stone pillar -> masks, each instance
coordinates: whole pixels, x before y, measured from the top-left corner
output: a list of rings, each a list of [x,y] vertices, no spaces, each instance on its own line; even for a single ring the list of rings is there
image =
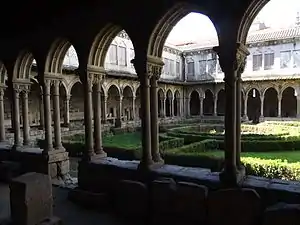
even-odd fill
[[[59,150],[63,149],[62,143],[61,140],[61,135],[60,116],[60,101],[59,92],[60,80],[54,80],[54,84],[53,101],[53,108],[54,126],[54,131],[55,145],[55,149]]]
[[[187,115],[189,118],[190,114],[190,98],[188,97],[186,99],[186,103]]]
[[[217,103],[218,99],[217,95],[214,95],[214,107],[213,116],[217,116]]]
[[[102,140],[101,121],[101,89],[102,75],[100,74],[96,74],[98,75],[94,75],[95,88],[95,92],[94,113],[94,123],[95,151],[97,157],[106,157],[107,155],[103,150],[102,144]]]
[[[261,108],[260,119],[261,121],[264,117],[264,97],[262,92],[260,96],[261,104]]]
[[[163,119],[164,115],[164,101],[163,97],[160,97],[160,107],[161,105],[160,110],[160,117],[162,117]]]
[[[142,138],[142,157],[139,166],[139,168],[143,170],[145,169],[149,169],[149,166],[153,163],[151,153],[151,129],[150,106],[150,89],[149,85],[150,81],[149,80],[150,78],[148,74],[149,74],[147,70],[147,58],[137,57],[131,61],[133,62],[133,63],[138,76],[140,80],[140,92],[141,116]]]
[[[52,130],[52,126],[51,109],[50,99],[51,89],[51,80],[47,79],[46,78],[43,82],[43,93],[44,109],[45,135],[45,142],[46,142],[45,146],[44,153],[46,153],[49,151],[53,150]]]
[[[23,90],[22,93],[22,107],[23,125],[23,144],[24,146],[29,145],[30,141],[29,136],[29,130],[30,130],[28,114],[29,113],[28,106],[28,90]],[[29,90],[29,87],[28,88]]]
[[[130,118],[134,121],[136,121],[136,113],[135,109],[136,105],[135,104],[136,98],[135,94],[132,98],[132,118]]]
[[[202,118],[203,114],[203,102],[204,98],[202,97],[200,97],[200,115]]]
[[[247,112],[247,108],[248,104],[247,106],[248,100],[248,95],[246,92],[244,100],[244,111],[243,120],[246,121],[248,120]]]
[[[163,118],[166,117],[166,102],[167,98],[165,95],[163,98]]]
[[[160,155],[159,146],[159,135],[158,114],[158,84],[157,82],[161,74],[162,65],[157,65],[153,63],[149,62],[148,63],[148,67],[155,67],[155,70],[154,68],[150,69],[151,73],[147,75],[151,76],[150,81],[151,86],[150,91],[150,95],[151,115],[151,148],[152,158],[155,163],[163,163],[163,161]]]
[[[231,186],[236,186],[244,179],[245,171],[239,168],[240,158],[239,153],[236,152],[241,150],[237,149],[240,145],[240,128],[241,124],[240,117],[240,107],[241,101],[238,101],[237,96],[237,92],[240,99],[241,88],[239,79],[244,68],[246,63],[246,57],[249,53],[246,47],[240,43],[234,44],[226,43],[226,45],[222,45],[213,49],[218,53],[219,57],[220,65],[225,75],[224,82],[225,80],[225,98],[226,102],[225,113],[225,157],[224,168],[220,175],[220,179],[223,184]],[[237,130],[239,133],[237,138]],[[237,109],[237,103],[239,106]]]
[[[298,94],[296,97],[296,109],[297,111],[296,112],[297,118],[300,118],[300,97]]]
[[[93,125],[92,123],[93,119],[93,112],[92,99],[93,75],[89,73],[88,73],[86,68],[79,68],[78,73],[79,71],[80,78],[82,83],[84,87],[84,114],[85,134],[85,150],[83,158],[84,161],[90,161],[95,154],[94,152],[93,145],[94,145],[93,138],[93,129],[92,131]]]
[[[41,89],[41,93],[42,92],[40,96],[40,101],[39,99],[40,103],[39,107],[40,113],[40,129],[44,129],[45,123],[44,110],[43,97],[43,93]]]
[[[64,126],[68,127],[70,122],[70,100],[71,96],[70,95],[66,95],[64,102]]]
[[[281,115],[281,106],[282,98],[282,94],[278,94],[278,116],[280,119]]]
[[[5,132],[4,115],[4,92],[5,90],[2,86],[0,89],[0,142],[4,142],[6,140],[5,136]]]
[[[103,117],[105,125],[107,122],[107,102],[108,96],[104,96],[104,116]]]
[[[18,84],[13,84],[13,113],[14,119],[13,117],[14,139],[14,149],[15,149],[20,146],[21,143],[20,138],[20,104],[19,99],[21,90]]]
[[[123,97],[120,93],[119,102],[119,103],[117,107],[117,118],[115,122],[115,127],[121,127],[122,125],[122,111],[123,113],[122,107],[123,109],[122,105]]]
[[[182,98],[176,98],[177,106],[177,116],[179,117],[183,116],[182,115],[181,109],[182,107],[181,108]]]

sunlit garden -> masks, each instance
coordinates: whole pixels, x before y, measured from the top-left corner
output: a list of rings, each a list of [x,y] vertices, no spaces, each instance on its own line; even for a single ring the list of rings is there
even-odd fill
[[[246,168],[248,174],[253,175],[290,180],[300,180],[300,148],[300,122],[265,122],[256,125],[250,124],[242,124],[241,146],[242,154],[242,161]],[[201,124],[164,125],[160,127],[160,151],[166,163],[171,164],[185,166],[209,168],[213,171],[220,171],[222,168],[224,153],[224,124],[201,123]],[[120,128],[107,133],[103,137],[103,143],[104,149],[109,156],[127,160],[138,160],[141,156],[141,133],[137,130],[128,130]],[[63,144],[69,152],[71,156],[81,157],[84,147],[84,135],[79,134],[63,138]]]

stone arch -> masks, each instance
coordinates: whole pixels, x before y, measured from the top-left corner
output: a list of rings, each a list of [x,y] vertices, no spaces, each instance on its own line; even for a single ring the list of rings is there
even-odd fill
[[[46,73],[61,74],[62,74],[63,70],[63,65],[65,58],[66,54],[72,46],[71,41],[70,43],[67,39],[61,38],[57,38],[52,44],[49,51],[46,59],[45,70]],[[76,53],[76,49],[74,46],[75,51]]]
[[[263,111],[264,117],[277,117],[278,115],[278,93],[275,88],[271,87],[265,90],[263,94],[264,94],[264,101],[263,105],[264,109]]]
[[[41,126],[42,124],[42,117],[44,116],[43,111],[43,107],[42,96],[41,87],[37,79],[32,78],[30,79],[31,85],[30,91],[28,94],[28,98],[29,118],[29,122],[30,126]]]
[[[225,114],[225,103],[226,105],[225,96],[225,91],[226,90],[222,89],[218,91],[217,96],[217,115],[220,116],[224,116]]]
[[[204,93],[203,106],[203,115],[213,115],[214,111],[214,97],[213,93],[210,89],[206,89]]]
[[[300,93],[297,93],[294,88],[289,86],[284,89],[282,93],[281,108],[281,116],[284,117],[296,117],[297,115],[297,99],[296,95],[300,94]]]
[[[164,14],[155,27],[150,37],[149,42],[148,51],[148,55],[161,58],[166,39],[173,28],[182,18],[191,12],[197,12],[201,13],[201,11],[198,6],[187,3],[182,2],[176,4]]]
[[[189,104],[190,110],[190,114],[191,116],[200,115],[200,96],[198,91],[194,90],[193,90],[190,95],[190,100]]]
[[[171,89],[168,89],[166,92],[166,107],[165,112],[167,117],[171,117],[172,116],[173,98],[173,91],[172,93]]]
[[[71,81],[68,86],[69,87],[65,89],[67,89],[67,94],[70,95],[73,87],[75,84],[79,82],[80,84],[81,82],[79,78],[79,77],[77,77]]]
[[[89,56],[88,60],[88,64],[93,66],[100,67],[104,68],[104,66],[106,55],[110,46],[112,42],[119,33],[123,31],[122,27],[118,25],[110,23],[105,26],[98,34],[95,38],[92,45]],[[129,37],[128,33],[125,34]]]
[[[0,83],[1,85],[5,85],[5,84],[7,77],[7,70],[3,62],[1,60],[0,63]]]
[[[70,87],[70,101],[69,106],[70,120],[74,121],[78,120],[82,120],[84,117],[84,103],[83,105],[84,99],[84,91],[82,83],[79,81],[78,81],[71,86]]]
[[[120,102],[121,98],[121,93],[119,88],[116,84],[112,84],[112,82],[109,87],[107,89],[107,98],[108,96],[107,105],[109,117],[108,118],[113,124],[118,118],[119,120],[121,116],[122,117],[121,113],[122,111]]]
[[[258,123],[261,112],[261,104],[260,93],[258,89],[254,88],[251,88],[247,93],[248,97],[247,102],[247,115],[250,121],[251,120],[253,121]]]
[[[119,86],[114,82],[111,82],[107,84],[106,89],[106,93],[105,93],[107,97],[108,95],[109,90],[112,86],[112,88],[117,88],[118,92],[119,97],[120,96],[122,92]]]
[[[63,60],[63,67],[65,67],[72,70],[78,68],[79,64],[78,56],[76,51],[73,45],[71,45],[66,52],[66,53]]]
[[[180,97],[181,97],[180,94],[179,90],[175,90],[174,95],[174,116],[180,116],[180,108],[181,110]]]
[[[30,80],[30,75],[32,64],[34,60],[34,57],[32,53],[26,50],[23,50],[18,56],[15,63],[13,73],[13,80]]]
[[[132,87],[128,85],[126,85],[123,89],[123,102],[122,100],[123,108],[123,115],[125,116],[125,120],[132,120],[134,119],[133,112],[134,112],[133,107],[134,107],[133,102],[134,98],[134,93]]]

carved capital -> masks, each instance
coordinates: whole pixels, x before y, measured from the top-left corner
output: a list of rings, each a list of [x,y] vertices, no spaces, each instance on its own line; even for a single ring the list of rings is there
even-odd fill
[[[220,67],[224,73],[238,72],[238,76],[240,76],[240,74],[244,72],[244,69],[246,65],[246,60],[249,53],[246,46],[241,43],[236,43],[236,45],[220,46],[214,47],[213,50],[218,54],[219,58]]]
[[[161,59],[161,58],[156,57],[148,56],[147,65],[147,73],[150,78],[152,77],[157,80],[160,78],[164,64],[164,63]]]

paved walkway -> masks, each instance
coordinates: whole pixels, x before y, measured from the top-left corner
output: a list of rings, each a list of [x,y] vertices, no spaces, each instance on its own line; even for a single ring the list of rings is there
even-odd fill
[[[54,187],[53,186],[54,206],[54,215],[62,219],[64,225],[93,225],[97,224],[106,225],[124,225],[124,223],[119,221],[115,217],[110,214],[106,213],[101,213],[94,211],[85,209],[78,206],[67,200],[67,196],[68,190],[60,188]],[[0,221],[3,219],[8,218],[10,214],[9,191],[8,185],[0,184]]]

